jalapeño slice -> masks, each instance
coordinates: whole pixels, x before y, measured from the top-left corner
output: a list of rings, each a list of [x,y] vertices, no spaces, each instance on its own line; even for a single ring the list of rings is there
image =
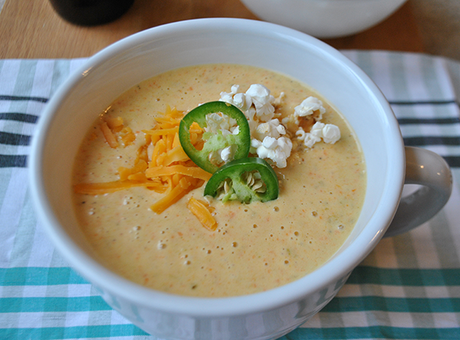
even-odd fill
[[[249,125],[245,116],[236,106],[220,101],[215,101],[203,104],[197,107],[184,116],[179,127],[179,137],[182,148],[192,161],[197,165],[208,172],[213,173],[219,168],[221,164],[217,164],[211,160],[211,153],[218,152],[228,147],[234,148],[232,159],[236,159],[243,158],[248,156],[251,142]],[[238,127],[236,134],[229,133],[224,135],[221,131],[208,135],[201,150],[198,150],[192,143],[190,137],[190,127],[195,122],[202,128],[207,127],[206,116],[212,113],[220,113],[229,117],[235,120]]]
[[[204,195],[217,196],[224,202],[230,200],[237,200],[243,203],[250,203],[254,201],[259,201],[264,202],[276,199],[279,194],[279,186],[278,179],[275,172],[269,164],[264,159],[253,157],[248,157],[232,161],[224,165],[213,174],[207,183],[204,191]]]

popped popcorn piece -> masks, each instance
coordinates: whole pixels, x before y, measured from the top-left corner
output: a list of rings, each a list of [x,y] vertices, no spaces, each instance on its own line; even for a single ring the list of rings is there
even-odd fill
[[[300,125],[308,120],[312,124],[317,121],[321,121],[323,115],[326,111],[322,104],[322,101],[315,97],[311,96],[303,100],[301,104],[295,107],[294,113],[282,119],[282,123],[289,129],[293,132]]]
[[[236,150],[236,149],[233,144],[232,146],[229,146],[223,149],[222,150],[220,154],[221,159],[225,162],[227,162],[232,159],[233,159],[233,156]]]
[[[221,92],[221,96],[220,100],[234,105],[241,109],[245,114],[249,120],[256,120],[264,122],[267,122],[273,118],[275,110],[275,108],[272,104],[276,99],[270,94],[270,90],[261,84],[252,84],[245,93],[238,93],[239,85],[233,85],[231,88],[231,92]]]
[[[340,130],[336,125],[330,124],[325,124],[320,122],[316,122],[311,129],[310,133],[306,133],[301,127],[297,130],[296,135],[299,140],[302,140],[304,145],[310,148],[316,143],[322,140],[326,143],[333,144],[339,140],[341,136]]]
[[[262,142],[256,139],[251,139],[251,145],[256,151],[258,157],[265,159],[271,160],[273,164],[279,168],[283,168],[287,166],[287,158],[290,156],[292,148],[292,143],[290,139],[286,137],[281,137],[277,139],[266,135]]]
[[[240,85],[233,85],[231,88],[231,92],[227,93],[228,92],[221,92],[220,94],[221,96],[220,101],[223,101],[228,103],[233,104],[233,96],[238,92],[239,86]]]
[[[325,112],[326,111],[322,104],[322,101],[315,97],[309,96],[311,97],[306,98],[300,105],[296,106],[294,111],[294,115],[296,118],[300,117],[304,117],[310,115],[312,115],[315,111],[319,111],[320,114],[317,120],[321,120],[322,116]]]
[[[323,135],[322,130],[324,128],[325,124],[320,122],[317,122],[311,127],[310,134],[317,136],[317,137],[322,138]]]
[[[224,136],[231,134],[237,134],[239,130],[236,120],[226,115],[222,115],[217,113],[211,113],[206,116],[206,122],[207,126],[203,129],[207,132],[216,133],[220,130]]]
[[[282,125],[278,119],[273,119],[267,122],[258,124],[258,125],[253,132],[253,137],[259,139],[257,140],[262,140],[267,136],[278,138],[282,135],[286,135],[286,130],[284,126]]]
[[[223,101],[233,105],[237,107],[245,113],[248,110],[252,103],[251,101],[248,102],[244,93],[238,93],[239,87],[239,85],[233,85],[231,88],[231,92],[227,93],[228,92],[221,92],[220,94],[221,96],[220,101]]]
[[[276,107],[277,106],[281,105],[282,101],[284,100],[285,94],[284,92],[281,92],[278,97],[275,98],[272,104]]]
[[[246,101],[249,101],[249,99],[254,106],[256,110],[256,114],[258,119],[263,122],[267,122],[273,118],[275,110],[274,106],[271,104],[274,102],[275,98],[270,94],[270,90],[264,86],[259,84],[252,84],[246,92]]]
[[[331,124],[327,124],[322,128],[323,137],[322,137],[324,142],[327,143],[333,144],[338,141],[341,137],[340,129],[335,125]]]
[[[321,141],[321,137],[318,136],[312,133],[306,133],[300,126],[296,133],[298,139],[301,140],[306,147],[310,148],[316,143]]]
[[[235,145],[231,145],[220,150],[214,151],[212,151],[209,155],[209,160],[214,164],[223,164],[233,160],[235,152],[237,151],[237,149]]]

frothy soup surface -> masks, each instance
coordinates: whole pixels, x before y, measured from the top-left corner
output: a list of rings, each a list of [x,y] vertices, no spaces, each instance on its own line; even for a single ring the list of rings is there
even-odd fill
[[[216,200],[211,202],[218,226],[215,231],[206,230],[186,206],[191,196],[203,200],[203,186],[191,192],[160,214],[153,213],[149,207],[163,196],[142,186],[100,195],[74,194],[75,209],[82,229],[100,262],[120,275],[139,284],[161,291],[190,296],[213,297],[236,296],[269,290],[301,278],[326,262],[342,245],[357,221],[364,199],[366,180],[364,159],[354,133],[340,114],[321,97],[326,111],[321,121],[337,125],[341,132],[341,139],[334,144],[318,142],[311,148],[294,148],[285,168],[274,168],[280,181],[280,194],[278,199],[263,203],[242,204],[238,202],[223,203]],[[285,93],[276,110],[283,117],[291,114],[296,106],[309,96],[319,97],[310,88],[288,77],[266,70],[247,66],[220,64],[196,66],[171,71],[142,82],[117,98],[92,126],[83,141],[75,162],[73,180],[75,184],[117,181],[119,167],[132,167],[139,149],[145,142],[143,130],[150,129],[168,105],[186,112],[207,101],[219,100],[221,92],[229,92],[232,85],[238,84],[243,92],[252,84],[261,84],[270,89],[274,98]],[[125,125],[129,126],[136,138],[126,147],[110,148],[100,128],[101,121],[122,116]]]

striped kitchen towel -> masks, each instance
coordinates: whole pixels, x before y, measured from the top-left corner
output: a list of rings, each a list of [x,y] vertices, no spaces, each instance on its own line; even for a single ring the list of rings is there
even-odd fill
[[[425,55],[376,51],[344,51],[345,55],[355,62],[376,82],[391,104],[399,121],[406,145],[425,147],[442,155],[453,169],[454,189],[450,201],[438,215],[417,229],[405,234],[382,240],[377,247],[354,271],[338,296],[319,313],[298,329],[280,339],[287,340],[322,339],[460,339],[460,200],[458,183],[460,178],[460,122],[459,118],[460,84],[460,64],[450,60]],[[43,108],[56,89],[85,59],[68,60],[0,60],[0,339],[144,339],[157,340],[130,323],[107,305],[92,286],[72,270],[54,248],[39,225],[32,209],[27,180],[27,162],[30,141]]]

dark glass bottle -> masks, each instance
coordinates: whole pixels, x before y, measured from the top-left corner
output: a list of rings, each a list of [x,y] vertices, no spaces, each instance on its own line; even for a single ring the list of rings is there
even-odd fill
[[[55,11],[64,19],[69,22],[77,25],[88,26],[98,25],[108,23],[117,19],[123,15],[131,6],[135,0],[50,0],[50,2]]]

